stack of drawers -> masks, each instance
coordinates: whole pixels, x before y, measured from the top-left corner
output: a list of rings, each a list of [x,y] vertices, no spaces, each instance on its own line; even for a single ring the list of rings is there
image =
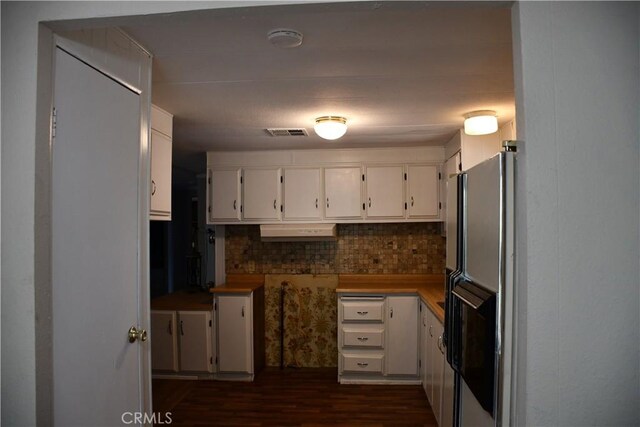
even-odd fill
[[[376,374],[381,376],[384,370],[385,340],[384,334],[385,330],[384,320],[385,312],[385,297],[350,297],[346,296],[339,299],[339,330],[338,335],[339,357],[339,375],[363,374],[368,375]]]

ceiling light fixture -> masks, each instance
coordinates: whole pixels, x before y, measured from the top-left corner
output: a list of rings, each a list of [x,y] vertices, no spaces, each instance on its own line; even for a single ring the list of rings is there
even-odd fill
[[[491,110],[478,110],[480,111],[475,111],[465,114],[464,129],[465,133],[469,135],[484,135],[493,133],[498,130],[498,125],[496,112]]]
[[[346,118],[338,116],[324,116],[316,118],[314,128],[317,135],[324,139],[331,140],[337,139],[343,136],[347,131]]]

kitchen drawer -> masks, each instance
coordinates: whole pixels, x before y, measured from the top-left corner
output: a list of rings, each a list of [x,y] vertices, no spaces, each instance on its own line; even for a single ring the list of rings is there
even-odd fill
[[[384,329],[374,330],[367,330],[352,328],[342,328],[343,340],[343,346],[362,347],[373,347],[382,348],[384,340]]]
[[[363,301],[341,301],[342,315],[343,321],[376,321],[383,322],[384,306],[384,299],[379,300]]]
[[[384,354],[370,354],[366,355],[356,354],[342,354],[343,362],[342,366],[343,368],[343,372],[354,372],[369,373],[382,374],[383,370],[383,366]]]

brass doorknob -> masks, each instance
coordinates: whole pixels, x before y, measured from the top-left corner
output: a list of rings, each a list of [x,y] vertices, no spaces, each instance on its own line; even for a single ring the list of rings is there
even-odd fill
[[[143,329],[138,329],[134,326],[133,326],[129,329],[128,333],[129,341],[131,344],[137,340],[144,342],[147,338],[147,331]]]

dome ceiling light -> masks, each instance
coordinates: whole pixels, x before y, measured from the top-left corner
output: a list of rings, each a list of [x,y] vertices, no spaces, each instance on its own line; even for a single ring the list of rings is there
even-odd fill
[[[339,116],[324,116],[316,118],[314,129],[317,135],[324,139],[331,140],[335,140],[343,136],[347,132],[346,118]]]
[[[467,135],[484,135],[493,133],[498,130],[498,124],[496,112],[491,110],[478,110],[465,114],[464,130]]]

